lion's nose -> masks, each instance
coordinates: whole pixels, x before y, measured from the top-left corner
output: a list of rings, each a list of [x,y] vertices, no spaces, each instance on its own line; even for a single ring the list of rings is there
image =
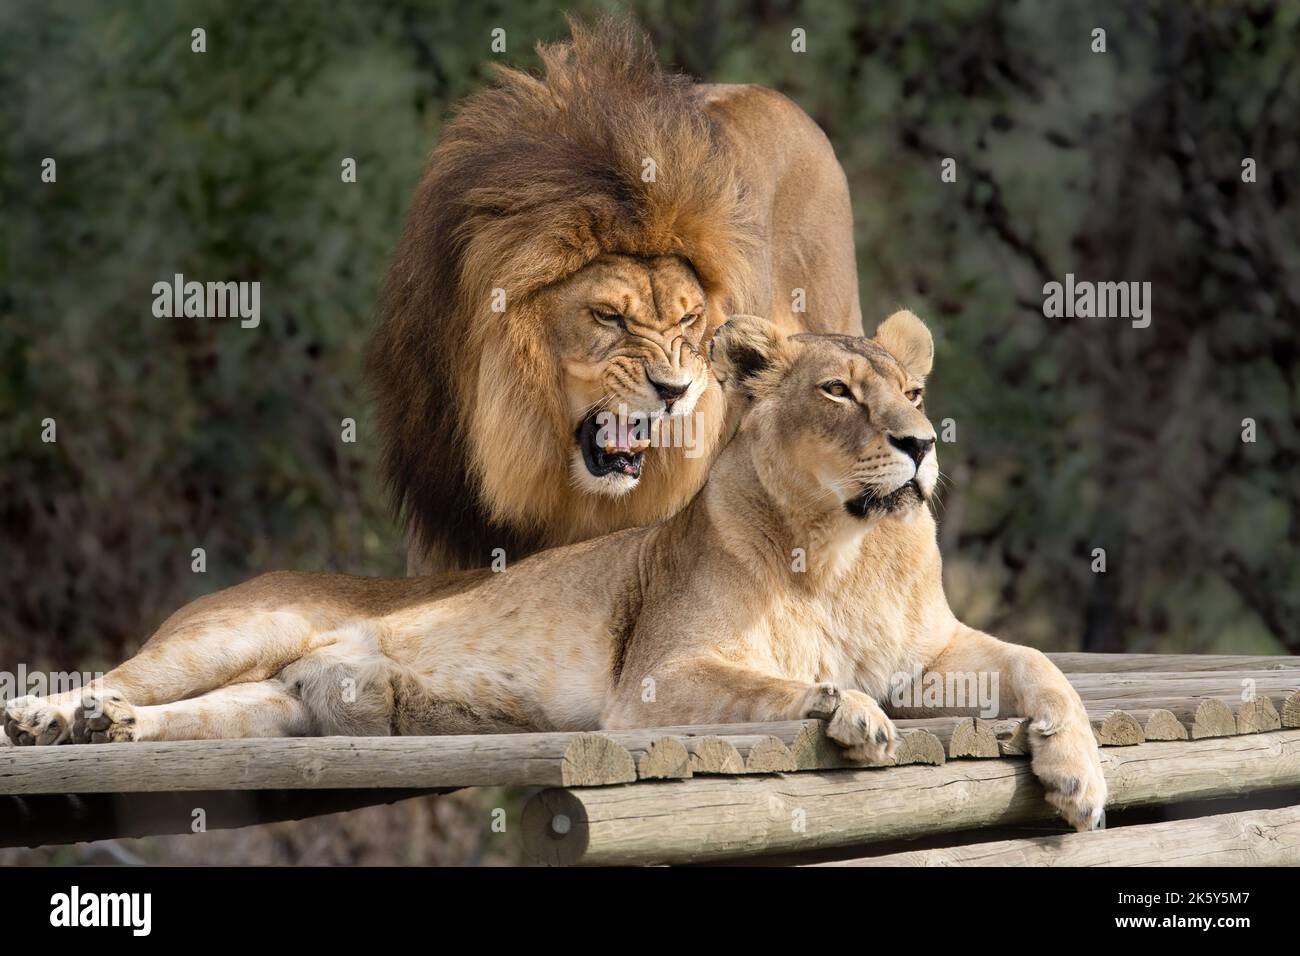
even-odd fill
[[[912,436],[899,437],[891,435],[887,437],[890,444],[907,454],[918,467],[935,442],[933,438],[919,438]]]
[[[648,380],[664,403],[666,408],[670,408],[687,390],[690,384],[680,384],[661,382],[647,375]]]

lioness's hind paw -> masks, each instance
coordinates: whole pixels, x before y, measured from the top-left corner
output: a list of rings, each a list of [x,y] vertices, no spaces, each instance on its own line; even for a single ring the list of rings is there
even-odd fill
[[[132,742],[138,739],[138,727],[134,708],[118,691],[106,690],[87,693],[81,705],[77,708],[73,724],[73,735],[76,742],[103,743]]]
[[[44,746],[65,743],[71,738],[72,714],[69,708],[57,706],[44,699],[29,695],[3,703],[3,719],[5,732],[13,744],[19,746]]]

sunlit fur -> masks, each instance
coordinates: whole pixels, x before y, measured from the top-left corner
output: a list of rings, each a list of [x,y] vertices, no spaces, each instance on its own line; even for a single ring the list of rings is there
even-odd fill
[[[719,456],[703,491],[665,523],[541,552],[495,573],[485,570],[432,578],[372,579],[310,574],[272,574],[198,601],[174,615],[136,657],[107,674],[87,695],[9,703],[5,728],[15,743],[158,740],[292,734],[435,734],[530,730],[587,730],[826,717],[828,734],[852,761],[888,762],[898,736],[883,706],[897,674],[996,675],[1001,714],[1028,716],[1033,769],[1053,806],[1081,830],[1098,823],[1107,789],[1088,717],[1076,692],[1043,653],[997,640],[957,622],[945,599],[933,516],[919,496],[857,514],[846,505],[867,489],[886,497],[916,478],[914,465],[878,459],[889,437],[925,439],[934,433],[910,393],[930,372],[932,339],[918,319],[904,312],[885,321],[872,341],[836,336],[785,337],[764,319],[736,318],[715,337],[715,369],[728,394],[734,436]],[[847,382],[857,400],[830,401],[823,383]]]
[[[512,561],[532,551],[662,519],[682,507],[700,487],[718,447],[721,401],[699,350],[728,313],[742,311],[769,316],[787,331],[861,332],[847,185],[829,144],[814,122],[782,95],[758,87],[705,85],[662,71],[646,38],[625,23],[608,20],[591,29],[574,24],[572,42],[540,46],[541,76],[503,68],[495,85],[466,99],[445,127],[417,192],[389,275],[368,359],[388,482],[411,531],[416,566],[428,571],[487,565],[498,552]],[[673,296],[649,303],[638,338],[630,332],[623,344],[690,376],[703,453],[689,458],[681,448],[651,448],[638,479],[596,478],[575,467],[574,417],[579,402],[645,396],[643,355],[618,357],[578,294],[599,283],[616,299],[658,286],[673,286]],[[690,286],[705,308],[696,329],[675,341],[649,341],[669,328],[679,295]],[[562,351],[556,336],[580,320],[589,338]]]

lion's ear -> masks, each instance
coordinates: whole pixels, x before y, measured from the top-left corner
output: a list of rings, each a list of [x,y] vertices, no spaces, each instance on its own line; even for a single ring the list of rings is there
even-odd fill
[[[933,364],[934,348],[932,335],[923,322],[910,311],[902,310],[891,315],[878,326],[873,339],[894,357],[909,375],[917,379],[924,379],[929,375]]]
[[[774,323],[756,316],[739,314],[731,316],[714,334],[709,344],[712,369],[717,380],[725,386],[741,388],[756,375],[769,367],[777,360],[784,338]]]

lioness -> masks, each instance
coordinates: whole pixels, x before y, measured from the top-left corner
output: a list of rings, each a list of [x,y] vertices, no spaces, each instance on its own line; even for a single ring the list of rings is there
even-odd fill
[[[922,411],[922,389],[932,361],[932,338],[919,319],[903,311],[882,322],[873,339],[812,333],[786,337],[764,319],[737,317],[714,338],[715,363],[737,406],[738,429],[697,498],[662,524],[539,553],[496,574],[486,570],[444,577],[386,580],[290,573],[271,574],[194,602],[169,619],[137,656],[109,673],[84,697],[22,698],[7,705],[6,729],[15,742],[120,741],[309,734],[435,734],[514,730],[594,730],[674,724],[827,717],[829,734],[854,760],[880,760],[892,754],[897,734],[881,705],[898,674],[998,674],[1002,712],[1029,716],[1033,769],[1063,817],[1081,830],[1094,827],[1102,814],[1107,789],[1087,716],[1077,693],[1041,652],[1000,641],[957,622],[943,595],[934,521],[926,504],[937,478],[933,429]]]
[[[572,42],[540,46],[542,75],[502,69],[497,83],[466,99],[443,129],[411,206],[383,297],[368,357],[387,480],[410,531],[410,568],[425,573],[487,566],[499,554],[512,561],[540,549],[653,523],[675,513],[697,493],[721,444],[724,406],[704,350],[710,334],[732,313],[761,314],[787,330],[862,334],[847,180],[824,133],[796,104],[774,91],[755,86],[702,84],[663,71],[647,38],[628,22],[606,20],[592,27],[572,23]],[[623,423],[601,430],[602,412]],[[628,420],[654,423],[645,434]]]

